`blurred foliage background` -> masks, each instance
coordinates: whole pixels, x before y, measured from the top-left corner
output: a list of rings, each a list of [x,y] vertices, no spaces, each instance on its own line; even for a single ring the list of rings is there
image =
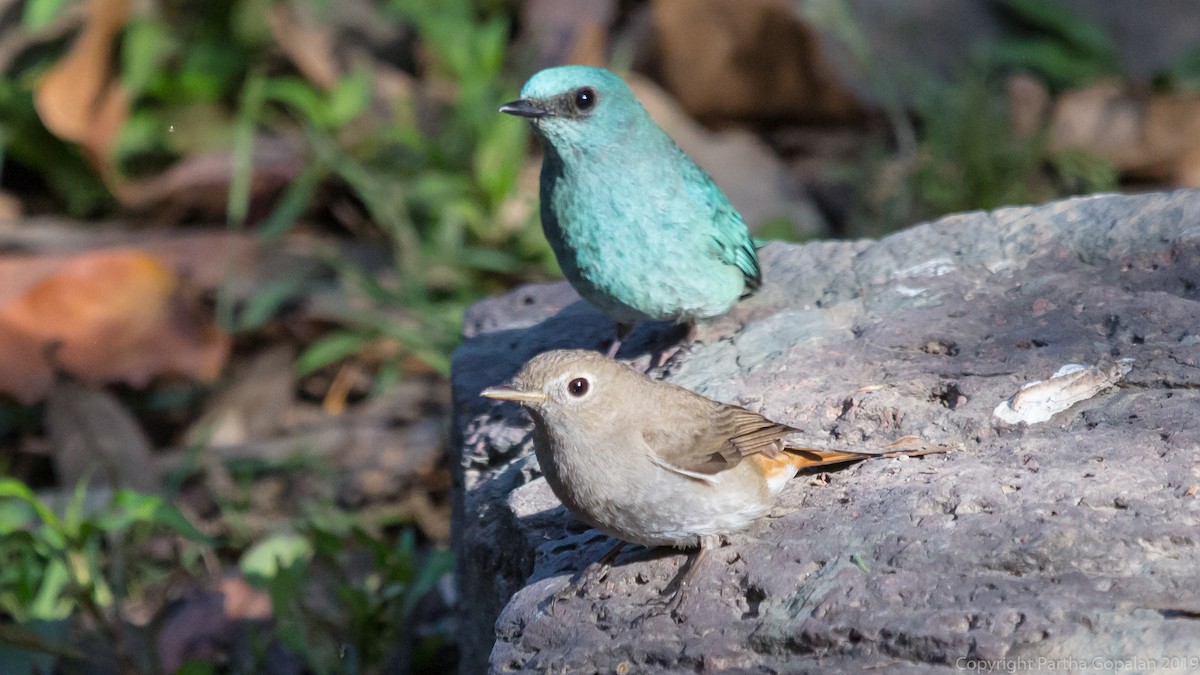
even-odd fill
[[[1113,37],[1120,10],[1032,0],[957,3],[897,22],[871,0],[697,0],[547,1],[533,0],[1,0],[0,5],[0,476],[0,672],[447,673],[456,663],[445,434],[450,412],[447,379],[465,308],[480,298],[558,275],[536,215],[538,152],[525,124],[496,112],[537,68],[571,61],[605,65],[623,73],[664,128],[716,178],[761,237],[787,239],[877,236],[947,213],[1030,203],[1105,190],[1200,185],[1200,38],[1176,31],[1156,45]],[[1181,25],[1146,8],[1136,20]]]

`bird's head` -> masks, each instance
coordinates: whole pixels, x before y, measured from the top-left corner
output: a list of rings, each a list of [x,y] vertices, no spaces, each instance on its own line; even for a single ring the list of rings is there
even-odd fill
[[[622,79],[604,69],[578,65],[570,65],[541,70],[527,81],[520,92],[521,99],[503,105],[499,111],[529,119],[538,133],[559,150],[606,145],[650,118],[629,87]]]
[[[591,351],[581,350],[556,350],[540,354],[527,362],[508,384],[485,389],[480,395],[488,398],[518,402],[530,409],[538,420],[554,425],[576,428],[603,424],[612,411],[622,409],[622,403],[628,404],[628,398],[636,389],[642,376],[623,364]]]

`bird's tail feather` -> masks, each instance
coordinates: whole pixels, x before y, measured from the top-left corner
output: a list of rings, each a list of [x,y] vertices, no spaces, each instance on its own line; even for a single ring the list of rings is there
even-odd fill
[[[949,448],[942,446],[933,446],[916,437],[905,437],[884,447],[885,452],[872,453],[817,449],[806,447],[785,447],[785,454],[793,465],[799,470],[877,458],[915,457],[931,454],[938,454],[947,452]]]
[[[873,454],[844,451],[820,450],[812,448],[804,448],[788,447],[785,454],[789,461],[799,470],[864,460],[877,456]]]

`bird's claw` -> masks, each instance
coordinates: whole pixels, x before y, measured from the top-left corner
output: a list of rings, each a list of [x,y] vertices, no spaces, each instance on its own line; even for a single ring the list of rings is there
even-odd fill
[[[586,588],[605,581],[611,568],[611,560],[602,560],[590,564],[582,571],[561,588],[550,598],[549,603],[552,616],[559,604],[564,603],[573,597],[583,597]]]

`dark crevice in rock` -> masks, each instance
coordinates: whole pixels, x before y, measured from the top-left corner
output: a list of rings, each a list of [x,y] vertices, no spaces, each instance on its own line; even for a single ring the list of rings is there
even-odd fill
[[[759,607],[766,598],[765,591],[761,588],[751,585],[744,589],[744,598],[748,609],[741,615],[741,619],[749,619],[759,617]]]

